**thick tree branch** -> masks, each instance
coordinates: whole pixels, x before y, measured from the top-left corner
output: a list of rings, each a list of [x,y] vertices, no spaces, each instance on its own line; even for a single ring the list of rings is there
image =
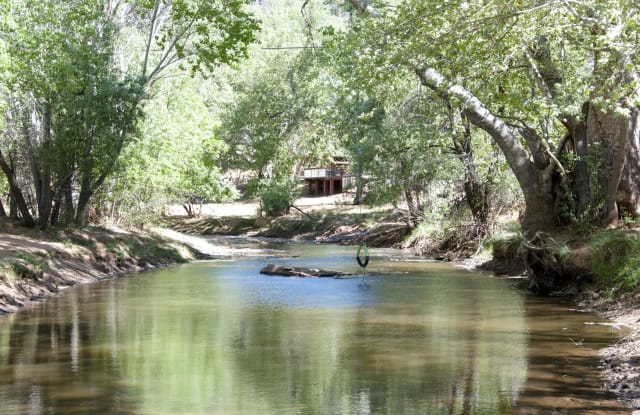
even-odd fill
[[[547,99],[552,99],[553,97],[552,90],[549,86],[537,65],[532,55],[527,47],[522,47],[523,51],[531,67],[533,73],[538,81],[539,85],[543,91]]]
[[[457,98],[463,102],[466,115],[473,124],[490,134],[504,153],[508,163],[519,181],[526,180],[532,166],[526,151],[515,136],[513,131],[501,118],[497,117],[476,97],[460,85],[448,85],[442,75],[433,68],[419,68],[415,71],[423,85],[431,89],[443,99]]]
[[[534,165],[541,170],[549,166],[550,162],[549,154],[543,140],[535,130],[527,126],[525,126],[519,129],[520,134],[525,140],[529,148],[532,155]]]
[[[305,12],[305,8],[306,8],[310,0],[305,0],[300,10],[301,13],[303,17],[303,19],[305,23],[305,30],[307,33],[307,37],[308,41],[311,45],[315,46],[315,43],[313,35],[313,26],[311,21],[309,17]]]

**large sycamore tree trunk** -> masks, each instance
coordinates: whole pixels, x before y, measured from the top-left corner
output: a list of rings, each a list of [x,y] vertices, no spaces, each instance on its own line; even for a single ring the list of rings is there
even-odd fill
[[[495,141],[503,153],[523,192],[526,204],[523,221],[523,227],[527,233],[534,233],[540,230],[549,230],[557,225],[553,214],[555,202],[553,191],[552,175],[553,171],[548,153],[542,143],[541,139],[534,130],[523,127],[517,131],[491,112],[480,100],[460,85],[450,85],[440,73],[433,68],[420,68],[415,71],[423,85],[431,89],[445,100],[456,98],[463,102],[466,116],[472,124],[486,131]],[[521,143],[520,135],[529,146],[530,154]]]
[[[618,204],[630,213],[637,214],[640,210],[640,111],[634,109],[628,118],[612,112],[607,112],[588,104],[588,109],[574,130],[574,146],[580,159],[574,172],[575,182],[579,184],[576,194],[580,211],[590,207],[597,214],[598,224],[605,226],[617,221],[619,214]],[[526,202],[523,227],[528,234],[551,229],[559,224],[560,208],[556,202],[560,192],[556,182],[557,170],[564,170],[557,158],[549,151],[536,131],[527,127],[515,128],[508,125],[499,117],[495,115],[476,97],[460,85],[451,85],[433,68],[415,70],[422,83],[445,99],[457,98],[464,103],[466,115],[471,123],[489,133],[502,151],[522,190]],[[521,142],[527,143],[527,149]]]
[[[589,188],[591,197],[591,206],[599,214],[597,218],[602,225],[608,225],[618,220],[619,213],[617,202],[618,190],[622,177],[628,149],[631,125],[634,117],[626,118],[610,112],[605,112],[591,105],[586,122],[586,133],[591,161],[592,165],[590,169],[593,173]],[[629,159],[631,167],[633,169],[633,160]]]
[[[623,214],[628,214],[634,217],[640,217],[640,109],[636,108],[631,113],[629,122],[626,158],[619,185],[617,189],[617,203]]]
[[[582,119],[574,120],[573,136],[574,152],[581,155],[574,171],[568,173],[557,158],[546,146],[539,134],[534,129],[527,127],[514,128],[495,115],[476,97],[460,85],[448,84],[443,76],[433,68],[415,70],[422,83],[444,99],[457,99],[463,102],[466,116],[472,124],[490,134],[504,154],[509,165],[518,182],[525,198],[525,210],[522,225],[526,237],[521,252],[530,271],[531,289],[544,293],[566,284],[570,279],[572,273],[556,256],[557,242],[545,233],[559,226],[561,216],[568,207],[562,203],[567,197],[585,213],[589,213],[599,226],[607,226],[618,220],[619,214],[618,205],[623,206],[629,212],[638,212],[640,194],[638,182],[640,168],[638,138],[640,129],[638,111],[634,110],[628,118],[610,111],[604,111],[590,103],[585,105]],[[574,175],[577,193],[568,196],[565,191],[569,174]]]

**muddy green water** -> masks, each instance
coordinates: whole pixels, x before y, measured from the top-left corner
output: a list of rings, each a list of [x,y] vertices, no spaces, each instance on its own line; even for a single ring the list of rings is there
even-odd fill
[[[260,276],[259,269],[268,262],[321,267],[358,273],[351,247],[287,245],[278,247],[297,257],[196,263],[68,290],[60,297],[0,319],[0,414],[145,414],[230,414],[614,414],[630,412],[600,390],[601,381],[596,377],[597,349],[616,340],[618,333],[600,325],[586,325],[596,317],[570,310],[571,305],[528,297],[506,280],[437,263],[403,261],[391,251],[375,251],[365,279],[299,279]]]

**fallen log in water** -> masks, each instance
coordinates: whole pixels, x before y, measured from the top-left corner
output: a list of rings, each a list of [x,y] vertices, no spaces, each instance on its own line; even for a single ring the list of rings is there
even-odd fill
[[[293,277],[322,278],[331,277],[335,277],[353,275],[353,274],[344,272],[327,270],[314,268],[283,266],[273,264],[269,264],[260,270],[260,274]]]

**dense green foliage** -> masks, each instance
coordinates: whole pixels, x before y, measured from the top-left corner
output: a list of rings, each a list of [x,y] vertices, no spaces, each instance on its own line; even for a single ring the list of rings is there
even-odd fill
[[[245,63],[228,80],[232,98],[222,104],[221,123],[218,133],[230,147],[225,162],[226,167],[250,171],[253,179],[249,189],[258,189],[260,180],[274,178],[292,183],[301,168],[325,163],[335,156],[339,144],[332,125],[326,121],[327,112],[334,106],[335,96],[334,85],[336,80],[329,61],[321,55],[320,43],[323,39],[322,26],[330,24],[339,26],[344,24],[344,16],[331,13],[321,1],[306,2],[301,12],[299,2],[284,0],[271,2],[262,6],[256,6],[256,13],[262,20],[264,29],[260,36],[258,45],[250,51],[250,60]]]
[[[159,82],[156,86],[155,97],[144,106],[146,116],[138,139],[124,149],[112,179],[106,184],[99,196],[99,205],[111,210],[103,213],[116,221],[134,224],[149,222],[162,213],[170,204],[182,204],[189,215],[196,214],[198,201],[224,201],[234,198],[236,194],[234,187],[223,179],[219,166],[219,158],[224,149],[224,143],[215,138],[215,124],[204,98],[207,92],[199,88],[196,80],[183,78],[169,82]]]
[[[30,215],[83,222],[91,210],[94,220],[107,215],[118,222],[143,223],[163,212],[168,204],[183,203],[189,214],[197,213],[190,202],[227,200],[236,194],[224,174],[230,171],[253,171],[254,182],[249,185],[267,206],[288,205],[301,167],[326,164],[334,158],[348,156],[356,183],[354,201],[363,202],[365,188],[368,202],[406,205],[410,225],[420,223],[426,205],[432,218],[447,210],[447,205],[464,199],[464,156],[452,149],[451,137],[455,127],[441,105],[421,91],[405,70],[394,77],[379,77],[377,84],[368,83],[362,74],[371,69],[366,61],[356,63],[349,55],[355,42],[336,34],[360,31],[354,11],[310,1],[301,10],[296,2],[284,1],[255,4],[249,9],[264,22],[256,46],[247,48],[256,25],[235,1],[227,12],[236,20],[216,20],[215,30],[228,32],[224,37],[206,30],[200,25],[221,13],[209,7],[194,9],[189,2],[118,3],[118,7],[102,9],[97,1],[58,7],[43,4],[29,13],[5,13],[10,22],[25,33],[12,40],[18,46],[9,55],[17,64],[7,66],[7,74],[24,78],[20,90],[32,95],[40,81],[43,99],[33,101],[31,116],[51,123],[50,133],[44,128],[25,148],[20,139],[5,140],[8,164],[15,163],[7,177],[18,173],[16,188],[30,196],[31,189],[49,196],[25,197],[25,209],[10,213],[24,217]],[[18,43],[28,29],[27,19],[56,19],[57,33],[47,30],[30,42],[49,39],[52,51],[61,45],[69,23],[81,25],[71,39],[96,45],[63,59],[69,51],[61,49],[60,67],[43,66],[42,70],[28,65],[38,51],[35,45]],[[467,139],[477,141],[484,161],[478,180],[484,184],[494,177],[495,152],[475,130]],[[222,68],[207,79],[196,74],[203,71],[210,75],[214,65],[237,60],[247,50],[251,59],[234,68]],[[70,90],[67,107],[41,107],[47,96],[62,96]],[[6,139],[19,133],[19,126],[7,119]],[[226,37],[237,42],[212,45],[212,40]],[[94,53],[98,46],[105,51],[89,57],[80,53]],[[197,82],[186,81],[183,75],[196,75]],[[284,29],[272,30],[284,21],[291,23]],[[30,204],[47,205],[35,212]],[[16,192],[11,192],[11,205],[15,207]],[[74,90],[98,92],[94,94],[78,94]],[[121,23],[125,16],[136,26]],[[16,10],[29,5],[15,2]],[[170,19],[157,18],[169,12]],[[41,53],[39,62],[48,62]]]
[[[350,45],[342,50],[346,57],[357,56],[358,60],[349,67],[362,85],[373,87],[403,72],[415,72],[423,85],[434,92],[434,97],[454,106],[462,103],[463,117],[492,136],[503,152],[528,201],[525,218],[528,228],[552,225],[589,213],[597,220],[612,220],[616,211],[614,204],[629,205],[626,196],[614,199],[617,183],[611,179],[621,172],[622,139],[634,142],[629,137],[613,136],[624,133],[625,126],[614,126],[627,121],[620,115],[632,113],[637,98],[633,89],[635,53],[629,30],[636,24],[637,13],[625,3],[617,5],[546,3],[531,7],[511,2],[468,2],[444,4],[406,1],[396,7],[384,6],[379,13],[363,13],[355,29],[345,35],[341,45]],[[546,220],[534,213],[541,210],[533,201],[546,199],[542,204],[557,209]],[[549,178],[557,168],[563,182],[560,191],[548,188]],[[630,171],[637,171],[637,158],[628,164],[619,187],[625,187]],[[596,123],[609,125],[608,129],[599,131]],[[594,138],[584,144],[583,133]],[[533,166],[527,166],[528,158],[533,158]],[[637,215],[637,201],[631,203]],[[592,61],[597,64],[591,66],[583,64]]]
[[[244,9],[244,1],[202,2],[188,0],[158,1],[118,1],[80,0],[63,3],[48,1],[37,2],[16,0],[7,2],[2,9],[2,19],[7,29],[2,41],[0,92],[6,109],[0,144],[0,166],[10,184],[11,215],[21,217],[25,224],[34,225],[34,215],[42,228],[59,221],[85,223],[91,210],[91,200],[113,174],[125,148],[138,133],[143,113],[142,109],[160,78],[176,70],[207,74],[220,64],[235,62],[246,55],[247,45],[254,40],[257,23]]]

